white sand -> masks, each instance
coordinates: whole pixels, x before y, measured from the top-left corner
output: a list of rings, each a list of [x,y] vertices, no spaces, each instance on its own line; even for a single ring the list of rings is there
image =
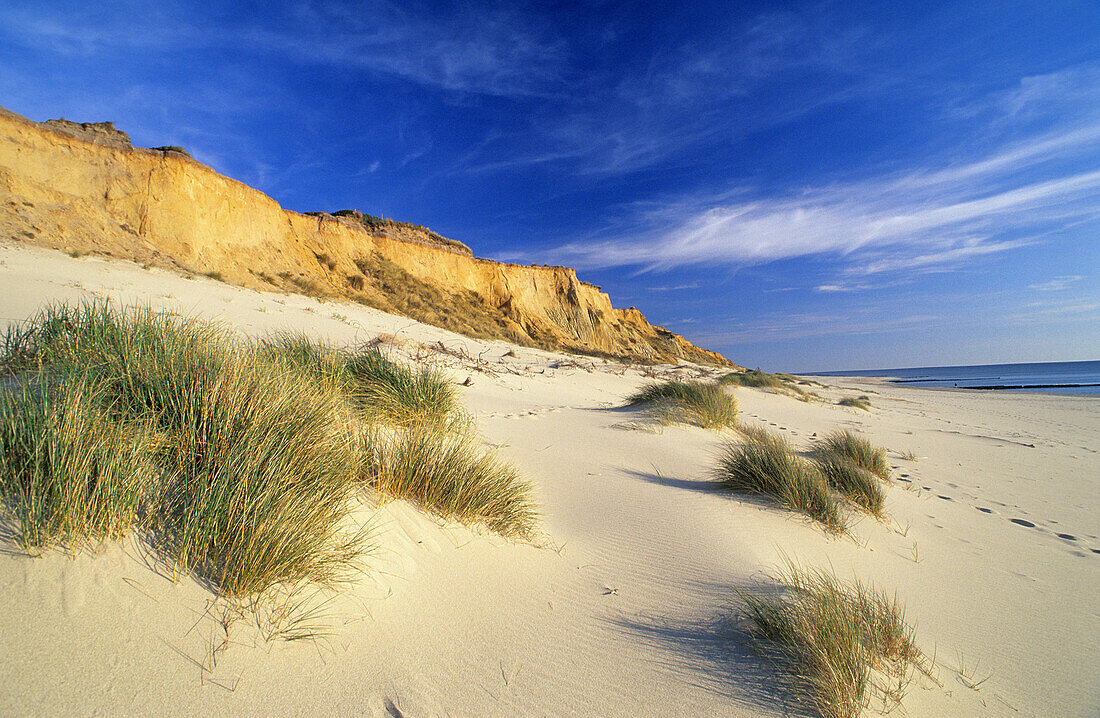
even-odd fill
[[[875,380],[830,379],[820,392],[830,403],[808,403],[756,390],[736,389],[745,420],[766,422],[804,448],[814,433],[853,427],[888,449],[898,482],[888,490],[889,522],[860,521],[852,539],[836,539],[769,502],[715,492],[706,475],[722,436],[697,428],[669,427],[656,434],[629,427],[638,412],[612,408],[645,380],[637,368],[527,349],[474,340],[362,307],[249,291],[129,264],[0,245],[0,319],[23,321],[47,301],[105,297],[219,319],[254,335],[289,327],[345,344],[396,333],[395,352],[448,366],[454,379],[474,381],[461,395],[486,438],[538,485],[550,548],[516,544],[481,531],[439,522],[401,501],[361,512],[376,536],[361,579],[321,608],[330,636],[316,641],[268,641],[247,621],[232,622],[227,637],[209,592],[189,578],[163,577],[138,539],[70,555],[55,550],[31,559],[6,539],[0,557],[0,713],[7,715],[702,715],[777,716],[790,714],[771,669],[722,618],[737,586],[778,566],[783,554],[897,591],[943,686],[917,680],[903,705],[911,716],[1096,716],[1100,707],[1100,398],[900,388]],[[869,413],[833,405],[838,397],[870,393],[874,407]],[[466,360],[424,348],[438,341],[473,358]]]

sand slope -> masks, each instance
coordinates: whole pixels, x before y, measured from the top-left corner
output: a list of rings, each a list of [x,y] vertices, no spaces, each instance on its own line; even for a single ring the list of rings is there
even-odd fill
[[[0,559],[1,713],[27,715],[707,715],[774,716],[797,714],[772,672],[726,619],[731,589],[777,566],[783,554],[896,590],[918,628],[920,645],[937,658],[939,683],[916,682],[903,706],[914,716],[1092,716],[1100,707],[1100,510],[1100,398],[899,388],[874,380],[829,379],[818,404],[739,387],[743,418],[771,426],[802,446],[831,428],[855,428],[890,449],[898,483],[888,491],[889,522],[860,521],[853,539],[836,539],[765,501],[716,493],[706,477],[719,434],[685,426],[643,431],[637,412],[613,408],[645,379],[642,369],[523,348],[472,340],[355,305],[250,291],[121,263],[7,245],[0,248],[0,316],[5,322],[24,320],[45,301],[105,297],[221,319],[251,335],[290,327],[346,344],[395,334],[386,345],[400,356],[438,362],[458,381],[473,380],[461,396],[486,438],[537,484],[542,504],[546,546],[525,545],[430,518],[404,502],[362,507],[357,518],[374,526],[375,546],[361,580],[336,596],[315,596],[326,637],[307,641],[268,640],[249,620],[232,620],[191,578],[166,576],[137,538],[93,551],[28,558],[5,538]],[[872,412],[837,407],[831,402],[853,392],[871,395]],[[991,676],[974,691],[958,673],[961,667],[971,683]]]

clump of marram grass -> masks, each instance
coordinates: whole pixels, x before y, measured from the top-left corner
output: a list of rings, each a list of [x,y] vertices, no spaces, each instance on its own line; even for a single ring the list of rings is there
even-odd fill
[[[153,540],[179,569],[196,573],[213,584],[220,593],[236,597],[265,590],[279,583],[307,580],[327,583],[349,565],[356,551],[357,537],[345,537],[341,528],[359,464],[347,403],[328,387],[262,359],[216,326],[143,310],[124,315],[104,303],[47,309],[24,328],[18,356],[5,357],[5,364],[20,363],[28,374],[23,382],[83,386],[94,417],[70,426],[69,442],[92,442],[97,431],[113,437],[150,432],[141,461],[154,464],[156,479],[102,498],[112,504],[103,510],[134,522],[133,503],[143,505],[139,524],[153,534]],[[95,470],[67,477],[68,465],[58,465],[39,484],[40,499],[46,496],[42,488],[58,483],[97,482]],[[46,393],[46,413],[75,413],[64,394]],[[81,538],[74,531],[52,532],[47,521],[38,535],[71,541]],[[11,400],[33,416],[33,398],[24,394]],[[111,531],[116,534],[130,527],[121,518]],[[77,526],[76,519],[60,519]]]
[[[856,464],[847,456],[831,450],[815,451],[813,458],[814,464],[829,486],[837,491],[852,503],[876,517],[883,517],[885,497],[879,478]]]
[[[460,411],[454,386],[438,370],[431,367],[422,367],[415,370],[387,358],[376,348],[371,347],[347,355],[346,366],[352,381],[351,394],[357,406],[369,419],[382,421],[400,427],[426,426],[442,428],[459,418]]]
[[[529,487],[512,467],[472,447],[452,387],[435,372],[411,370],[373,352],[345,352],[293,335],[253,345],[212,324],[141,309],[124,314],[101,302],[46,310],[21,327],[7,331],[0,346],[0,367],[13,376],[14,390],[0,389],[0,493],[18,520],[23,543],[29,547],[115,537],[139,527],[170,562],[209,581],[220,594],[239,599],[301,582],[331,583],[353,569],[365,535],[360,531],[345,531],[351,500],[367,475],[373,487],[396,496],[408,496],[445,515],[486,524],[506,535],[529,536],[535,522]],[[373,421],[403,427],[404,442],[379,446],[367,441]]]
[[[418,428],[375,435],[370,440],[372,456],[364,465],[364,480],[373,488],[387,496],[410,499],[444,517],[484,524],[501,535],[522,538],[533,538],[536,522],[536,512],[532,486],[521,478],[513,466],[500,460],[494,453],[477,450],[471,436],[460,433],[441,434],[435,431]]]
[[[435,428],[462,429],[467,421],[460,410],[454,386],[436,369],[428,367],[414,369],[388,358],[374,347],[357,350],[341,350],[297,334],[283,334],[261,343],[259,350],[266,357],[281,362],[336,385],[349,396],[364,421],[385,423],[404,428],[423,426]]]
[[[738,421],[734,428],[748,440],[760,442],[766,442],[777,437],[774,433],[768,430],[765,426],[753,424],[753,425],[746,424],[742,421]]]
[[[799,387],[797,378],[789,374],[764,372],[757,369],[747,369],[740,371],[732,372],[724,375],[718,379],[718,383],[747,387],[770,389],[782,393],[788,394],[807,402],[810,398],[807,392]]]
[[[667,423],[694,423],[704,428],[715,429],[734,426],[737,418],[737,400],[719,385],[671,380],[647,385],[627,398],[627,406],[648,405],[653,414]]]
[[[805,514],[822,523],[831,532],[842,533],[847,529],[839,501],[830,491],[825,479],[812,464],[796,454],[786,440],[772,432],[752,430],[753,438],[743,442],[727,442],[720,455],[714,478],[730,490],[767,495],[788,509]]]
[[[61,377],[24,383],[10,391],[0,391],[0,489],[18,526],[18,539],[27,549],[38,549],[56,541],[75,544],[124,536],[136,523],[138,513],[159,473],[148,452],[151,433],[143,426],[124,427],[103,418],[100,395],[83,379]]]
[[[717,380],[722,384],[731,384],[739,386],[762,388],[784,389],[787,385],[787,381],[779,375],[769,373],[758,370],[747,369],[742,371],[732,372],[724,375]]]
[[[789,562],[785,570],[776,576],[780,590],[768,585],[737,592],[757,632],[760,648],[777,662],[789,680],[796,696],[825,718],[856,718],[874,697],[883,700],[885,710],[900,703],[916,669],[928,675],[932,669],[917,646],[900,604],[880,591],[859,582],[845,583],[823,570],[802,569]]]
[[[213,580],[222,592],[235,596],[262,592],[276,584],[306,581],[328,584],[346,574],[360,549],[361,535],[343,531],[360,459],[351,426],[352,413],[338,394],[304,376],[277,372],[244,354],[230,358],[212,378],[212,383],[198,382],[179,385],[176,416],[166,417],[173,425],[162,459],[171,476],[156,498],[155,526],[166,548],[180,566]]]
[[[868,471],[884,480],[889,480],[890,474],[890,469],[885,450],[872,444],[868,440],[849,430],[832,432],[821,440],[818,447],[818,451],[835,453],[847,458],[857,466]]]
[[[868,396],[860,396],[858,397],[844,397],[837,401],[837,405],[860,409],[868,412],[871,406]]]

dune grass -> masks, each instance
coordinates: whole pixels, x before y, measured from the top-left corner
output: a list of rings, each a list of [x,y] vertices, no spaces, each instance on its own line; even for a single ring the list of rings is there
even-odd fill
[[[86,530],[87,537],[118,534],[140,524],[179,570],[196,573],[229,597],[262,591],[278,583],[308,580],[326,583],[348,566],[355,552],[356,537],[343,537],[340,530],[358,467],[347,404],[332,390],[259,358],[225,332],[212,325],[142,310],[124,316],[101,303],[47,309],[23,330],[21,362],[29,375],[23,381],[24,389],[4,400],[29,420],[44,413],[71,417],[63,440],[76,445],[96,441],[97,436],[115,437],[121,447],[139,446],[144,451],[127,461],[153,465],[154,481],[132,479],[120,494],[104,495],[101,510],[114,515],[110,531]],[[70,461],[43,467],[39,495],[50,485],[99,484],[99,467]],[[42,531],[22,529],[25,543],[36,546],[54,539],[78,541],[79,527],[58,532],[41,520]],[[28,395],[36,385],[81,388],[80,394],[55,391]],[[84,396],[82,407],[75,406],[70,396]],[[82,526],[78,518],[64,519],[70,527]],[[8,429],[19,425],[4,415]],[[135,434],[134,441],[117,440]]]
[[[160,453],[171,478],[155,498],[154,527],[179,565],[212,580],[221,591],[236,596],[262,592],[276,583],[310,581],[329,585],[349,571],[361,538],[355,533],[345,535],[344,526],[360,462],[354,436],[350,430],[352,414],[337,393],[302,376],[273,371],[246,354],[232,357],[211,377],[212,381],[181,386],[166,451]]]
[[[388,496],[410,499],[444,517],[472,523],[482,523],[501,535],[524,539],[534,537],[537,516],[531,485],[520,478],[515,468],[492,453],[479,450],[470,437],[459,433],[441,434],[430,429],[417,428],[375,436],[372,440],[372,459],[364,464],[364,480],[373,488]]]
[[[668,423],[693,423],[708,429],[718,429],[735,426],[738,412],[736,398],[725,391],[720,385],[672,380],[649,384],[627,398],[627,406],[648,405],[654,414]]]
[[[390,480],[372,484],[390,494],[407,496],[447,515],[483,522],[507,535],[527,535],[535,522],[529,489],[512,468],[475,448],[461,421],[453,388],[437,373],[406,368],[374,352],[344,352],[298,337],[283,336],[256,346],[212,324],[139,309],[125,314],[102,302],[75,307],[53,306],[4,336],[0,364],[12,376],[0,395],[0,492],[19,523],[20,539],[27,548],[116,537],[139,528],[174,566],[204,579],[220,594],[237,598],[304,581],[330,584],[353,569],[365,535],[347,526],[350,503],[376,453],[365,437],[376,422],[415,428],[416,438],[387,453]]]
[[[904,610],[895,599],[859,582],[845,583],[823,570],[801,569],[788,562],[786,569],[776,577],[781,590],[767,585],[737,592],[755,628],[761,649],[776,660],[789,679],[796,696],[825,718],[856,718],[874,697],[883,700],[887,709],[897,706],[905,694],[915,668],[927,674],[931,670],[914,642],[913,630],[905,621]]]
[[[18,540],[30,550],[61,541],[73,544],[122,537],[137,521],[137,514],[158,474],[146,448],[152,433],[140,426],[125,428],[103,418],[101,410],[102,397],[87,382],[77,378],[56,378],[22,385],[0,393],[0,489],[17,524]]]
[[[719,378],[719,384],[731,384],[739,386],[762,388],[785,389],[789,383],[782,376],[756,370],[749,369],[742,371],[728,373]]]
[[[346,367],[352,381],[351,393],[358,407],[369,419],[382,421],[400,427],[426,426],[444,428],[455,422],[461,423],[458,401],[454,385],[445,379],[439,371],[430,367],[422,367],[416,370],[388,359],[375,347],[348,354]]]
[[[871,408],[871,405],[868,397],[864,396],[857,397],[844,397],[837,401],[837,405],[855,408],[867,411]]]
[[[748,440],[759,442],[765,442],[779,438],[775,433],[767,429],[765,426],[756,424],[748,424],[738,421],[734,428]]]
[[[805,401],[810,399],[811,395],[799,387],[797,378],[789,374],[764,372],[757,369],[748,369],[742,371],[732,372],[724,375],[718,379],[719,384],[769,389],[790,395]]]
[[[832,432],[822,439],[818,447],[819,451],[830,452],[846,457],[857,466],[868,471],[884,480],[890,480],[890,466],[884,449],[875,446],[868,440],[849,430]]]
[[[846,531],[846,523],[842,514],[840,501],[831,493],[825,479],[812,464],[796,454],[785,439],[773,433],[765,431],[753,431],[749,441],[727,443],[720,454],[715,474],[717,480],[730,490],[767,495],[788,509],[805,514],[820,522],[831,532],[840,533]]]
[[[879,478],[868,471],[852,462],[850,458],[834,451],[816,451],[813,456],[813,462],[830,487],[837,491],[853,504],[880,519],[884,514],[885,495]]]
[[[260,343],[259,350],[268,359],[284,362],[299,371],[303,371],[335,385],[349,396],[364,420],[368,422],[381,422],[404,428],[420,426],[461,429],[465,424],[454,386],[436,369],[429,367],[414,369],[388,358],[375,347],[353,350],[341,350],[298,334],[281,334]]]

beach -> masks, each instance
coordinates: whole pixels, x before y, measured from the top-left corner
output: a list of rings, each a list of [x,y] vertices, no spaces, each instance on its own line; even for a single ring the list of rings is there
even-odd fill
[[[0,323],[25,322],[46,303],[104,299],[220,321],[251,337],[292,330],[345,347],[375,341],[396,359],[439,366],[454,382],[484,441],[534,483],[540,506],[541,536],[525,543],[436,518],[401,500],[363,507],[356,517],[372,534],[362,573],[339,590],[303,597],[313,609],[304,620],[311,636],[296,641],[269,635],[250,618],[229,616],[199,581],[167,571],[137,536],[101,546],[29,557],[6,535],[0,565],[3,598],[0,713],[16,715],[705,715],[772,716],[799,714],[773,666],[755,651],[738,612],[736,589],[763,579],[788,559],[868,582],[897,596],[934,666],[931,677],[916,676],[902,707],[912,716],[1092,716],[1100,703],[1100,397],[896,386],[880,378],[816,377],[816,401],[745,387],[734,388],[743,423],[769,427],[803,450],[830,431],[851,428],[887,450],[892,469],[884,521],[860,517],[847,537],[837,537],[766,499],[720,491],[711,476],[716,454],[733,433],[653,423],[623,400],[653,378],[713,378],[722,371],[690,364],[647,366],[473,339],[356,304],[240,289],[220,282],[115,260],[0,244]],[[868,396],[869,411],[836,405],[849,396]]]

